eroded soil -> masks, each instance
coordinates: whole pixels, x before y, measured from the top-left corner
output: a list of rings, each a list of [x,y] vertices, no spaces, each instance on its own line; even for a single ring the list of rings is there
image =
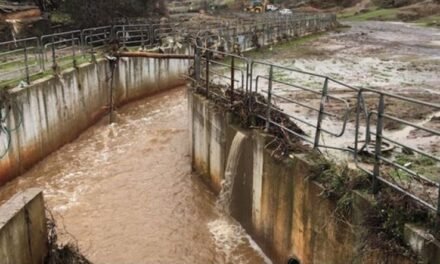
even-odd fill
[[[387,22],[352,22],[332,33],[309,37],[308,41],[295,41],[282,44],[276,47],[264,49],[260,52],[253,52],[249,54],[256,59],[265,61],[302,71],[311,72],[327,76],[356,88],[361,87],[384,91],[414,99],[434,103],[440,103],[440,30],[431,28],[425,28],[403,23]],[[386,97],[386,113],[404,120],[431,126],[431,119],[425,123],[425,119],[436,117],[440,114],[438,109]],[[325,83],[322,78],[281,70],[274,70],[274,80],[291,83],[320,91]],[[288,98],[300,101],[307,100],[308,105],[318,108],[320,100],[320,95],[309,93],[278,83],[275,87],[275,92]],[[331,95],[346,100],[349,105],[349,121],[354,122],[355,118],[355,106],[357,91],[329,81],[329,90]],[[296,114],[301,114],[312,121],[317,113],[279,99],[279,102],[286,110]],[[327,108],[330,112],[342,117],[346,109],[343,103],[329,99],[327,103]],[[369,111],[377,109],[379,98],[375,93],[364,93],[365,103]],[[401,138],[400,131],[406,126],[389,120],[385,120],[385,128],[390,131],[395,131]],[[330,130],[338,130],[340,126],[335,124],[335,116],[324,122]],[[430,138],[430,140],[416,143],[425,148],[431,148],[433,141],[438,141],[438,138]],[[350,133],[352,129],[348,128],[347,135],[349,139],[340,143],[347,145],[353,140]],[[267,75],[267,68],[262,67],[258,70],[261,75]],[[409,133],[415,134],[411,128],[405,136],[410,141]],[[432,151],[439,152],[440,148],[436,147]]]

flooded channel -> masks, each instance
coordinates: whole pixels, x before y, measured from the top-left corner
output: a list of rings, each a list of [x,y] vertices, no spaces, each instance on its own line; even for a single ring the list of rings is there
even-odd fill
[[[234,220],[220,212],[216,206],[215,196],[201,182],[197,176],[191,173],[188,134],[186,90],[182,87],[163,94],[158,95],[131,104],[118,110],[115,124],[109,125],[104,120],[82,134],[78,139],[62,148],[48,157],[22,176],[12,181],[0,189],[0,203],[18,191],[31,187],[43,188],[47,204],[57,220],[62,241],[77,241],[82,252],[94,263],[271,263],[258,247],[240,226]]]

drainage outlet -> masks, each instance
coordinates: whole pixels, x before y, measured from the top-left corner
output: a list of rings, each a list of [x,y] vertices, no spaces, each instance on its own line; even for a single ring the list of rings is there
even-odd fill
[[[290,258],[287,263],[290,264],[301,264],[299,260],[295,258]]]

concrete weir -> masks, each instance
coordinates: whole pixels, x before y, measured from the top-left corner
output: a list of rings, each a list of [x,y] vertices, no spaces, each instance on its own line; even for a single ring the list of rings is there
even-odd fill
[[[18,127],[11,135],[11,144],[8,152],[4,158],[0,160],[0,186],[28,169],[37,162],[60,147],[76,138],[79,134],[92,125],[102,116],[107,113],[111,102],[110,96],[113,94],[113,103],[118,105],[175,87],[184,84],[182,76],[188,69],[188,60],[174,59],[121,58],[115,71],[113,83],[113,93],[111,91],[111,72],[108,60],[100,60],[96,63],[88,63],[64,72],[59,75],[40,80],[24,88],[16,88],[11,91],[12,100],[17,103],[17,107],[12,109],[12,113],[7,118],[7,126],[11,128]],[[6,142],[4,133],[0,137],[1,142]]]
[[[363,212],[370,204],[365,194],[354,192],[353,213],[351,226],[338,220],[333,216],[336,206],[336,202],[322,196],[323,188],[319,183],[308,179],[313,173],[312,167],[305,156],[299,155],[292,156],[281,161],[274,158],[265,147],[268,137],[260,130],[241,129],[234,119],[234,114],[195,92],[189,92],[189,101],[192,141],[192,166],[215,192],[220,192],[225,176],[226,161],[235,135],[241,133],[246,135],[242,147],[242,156],[238,159],[231,200],[231,214],[257,242],[274,263],[288,263],[288,259],[295,259],[302,263],[324,263],[328,264],[347,263],[412,263],[414,261],[402,255],[391,255],[378,249],[366,251],[362,234],[365,231],[361,224],[364,216]],[[439,263],[439,247],[422,236],[416,235],[417,231],[408,224],[406,228],[414,231],[406,231],[408,244],[423,259],[423,263]],[[425,241],[418,244],[413,241]],[[412,244],[423,245],[418,247]]]

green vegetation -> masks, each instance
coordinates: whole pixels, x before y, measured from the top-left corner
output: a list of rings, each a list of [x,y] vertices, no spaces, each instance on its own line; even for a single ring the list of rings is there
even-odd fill
[[[418,263],[415,255],[408,248],[404,240],[404,229],[406,223],[421,224],[429,228],[433,228],[434,222],[433,216],[426,209],[415,203],[408,197],[402,194],[397,193],[389,188],[382,189],[375,202],[371,207],[366,209],[365,214],[364,226],[367,231],[365,235],[366,245],[371,249],[379,249],[386,252],[390,255],[404,255],[412,257],[415,263]]]
[[[415,202],[407,196],[387,187],[381,186],[378,194],[374,196],[366,195],[370,191],[371,185],[368,175],[355,170],[350,169],[346,164],[338,165],[328,160],[324,157],[316,153],[312,153],[309,158],[314,162],[312,169],[312,179],[322,184],[324,188],[322,195],[330,199],[334,200],[336,205],[333,214],[335,220],[352,227],[353,222],[352,218],[355,199],[355,190],[368,200],[370,205],[363,208],[363,221],[359,227],[363,230],[362,234],[364,242],[363,253],[367,255],[370,250],[380,250],[386,252],[390,257],[400,255],[404,255],[409,257],[416,261],[416,257],[407,246],[404,240],[404,229],[406,223],[420,224],[433,230],[436,217],[425,208]],[[433,165],[432,161],[422,158],[417,159],[420,165]],[[399,157],[399,162],[407,162],[406,157]]]
[[[13,88],[20,84],[20,82],[24,81],[24,78],[18,78],[10,80],[0,82],[0,89],[6,89]],[[34,82],[35,81],[52,75],[52,72],[48,71],[44,71],[46,72],[41,72],[34,74],[30,75],[30,82]]]
[[[435,160],[426,156],[419,155],[415,154],[409,155],[411,154],[405,154],[401,153],[401,154],[396,155],[395,160],[396,163],[424,176],[434,181],[440,182],[440,168]],[[394,169],[389,172],[390,176],[397,180],[403,181],[407,181],[411,180],[412,176],[406,172],[400,169]]]
[[[275,69],[273,73],[273,80],[275,81],[291,83],[295,81],[294,80],[291,75],[287,72],[280,69]]]
[[[440,15],[433,15],[431,16],[430,16],[418,19],[419,20],[412,21],[423,26],[440,27]]]
[[[319,38],[326,33],[316,33],[279,43],[276,44],[276,49],[270,46],[265,47],[251,51],[245,52],[245,56],[255,58],[262,59],[266,59],[271,58],[275,54],[283,54],[287,51],[292,52],[298,52],[302,54],[308,54],[308,48],[310,52],[312,50],[305,44],[308,44]]]
[[[351,216],[353,205],[353,190],[367,190],[371,185],[367,175],[360,171],[349,168],[348,164],[338,164],[331,161],[317,153],[311,153],[309,157],[314,163],[312,170],[312,179],[322,184],[324,188],[323,196],[336,201],[336,206],[334,214],[337,221],[348,222]]]
[[[0,89],[5,89],[13,88],[20,84],[23,81],[25,81],[24,73],[22,76],[7,80],[0,81]],[[73,56],[66,56],[61,58],[57,60],[58,68],[59,71],[65,70],[74,67],[73,62]],[[51,66],[46,66],[46,71],[30,74],[30,81],[33,82],[40,79],[53,75],[53,70]],[[90,56],[75,56],[77,66],[91,61]],[[0,67],[1,70],[6,70],[11,68],[8,64],[7,67]],[[20,62],[20,64],[15,66],[19,66],[24,67],[23,62]],[[32,62],[36,64],[36,61]]]
[[[338,19],[342,20],[351,21],[369,21],[373,20],[384,21],[401,21],[403,18],[405,21],[404,15],[404,11],[402,11],[398,8],[386,8],[374,7],[363,12],[349,11],[338,14]],[[422,26],[440,27],[440,17],[439,13],[434,15],[427,16],[414,20],[409,18],[410,22],[418,24]],[[418,16],[423,16],[422,12]]]
[[[397,14],[399,10],[400,9],[394,8],[385,9],[375,8],[377,9],[370,10],[366,12],[361,13],[352,11],[346,13],[342,13],[338,15],[338,18],[343,20],[356,21],[378,20],[383,21],[395,21],[400,20],[397,18]]]
[[[70,14],[57,10],[52,12],[51,11],[50,18],[51,23],[58,24],[68,25],[73,23],[74,22]]]

